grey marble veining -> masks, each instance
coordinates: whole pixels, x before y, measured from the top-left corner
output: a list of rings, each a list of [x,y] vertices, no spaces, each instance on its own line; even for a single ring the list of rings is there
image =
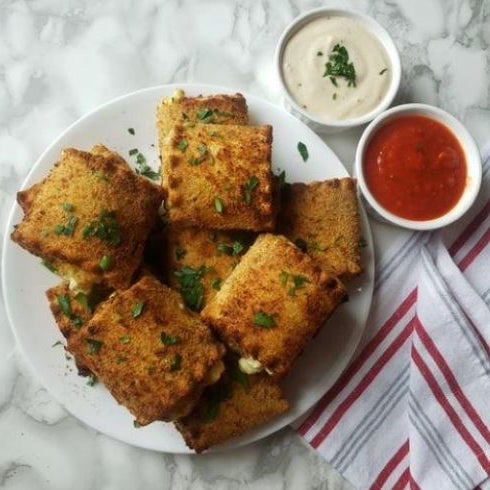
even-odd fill
[[[212,83],[237,88],[278,103],[282,102],[271,61],[281,31],[297,15],[324,2],[305,0],[166,0],[41,0],[19,1],[0,0],[0,231],[3,239],[6,220],[17,190],[40,153],[61,131],[83,114],[114,97],[148,86],[174,82]],[[197,457],[160,454],[131,447],[94,432],[72,417],[41,387],[17,352],[0,300],[0,488],[13,489],[226,489],[303,489],[326,488],[340,490],[352,488],[330,466],[301,442],[289,428],[259,443],[224,454],[211,454]],[[490,0],[353,0],[327,2],[333,6],[348,6],[371,14],[391,32],[401,53],[404,72],[398,102],[417,101],[436,104],[458,116],[468,127],[481,146],[490,136],[489,84]],[[324,138],[349,168],[353,160],[359,129]]]

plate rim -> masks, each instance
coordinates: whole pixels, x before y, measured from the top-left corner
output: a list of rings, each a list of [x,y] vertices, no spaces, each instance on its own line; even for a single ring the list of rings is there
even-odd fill
[[[346,176],[351,176],[342,162],[326,142],[309,126],[282,107],[258,96],[250,94],[246,91],[230,87],[205,83],[187,82],[155,85],[136,90],[113,98],[97,106],[77,119],[60,132],[41,153],[25,176],[17,192],[25,189],[32,175],[52,148],[58,144],[61,139],[75,127],[98,112],[112,105],[147,92],[169,91],[178,89],[202,92],[203,95],[218,93],[241,93],[247,100],[253,100],[261,104],[282,112],[289,117],[294,119],[306,128],[312,136],[331,152],[344,170]],[[31,373],[39,383],[49,394],[59,404],[72,416],[89,428],[132,446],[169,454],[196,454],[193,450],[186,448],[180,451],[157,448],[150,445],[142,445],[120,437],[110,430],[97,428],[91,424],[67,407],[61,397],[48,388],[44,378],[38,373],[32,360],[24,348],[14,324],[10,303],[7,299],[7,282],[6,273],[7,249],[11,241],[10,237],[14,216],[19,207],[15,195],[6,221],[2,243],[1,274],[2,297],[10,329],[15,339],[16,347],[27,365]],[[243,436],[210,449],[205,453],[218,453],[231,449],[235,449],[261,441],[303,417],[310,412],[329,389],[336,383],[351,363],[362,339],[365,331],[373,296],[375,259],[372,232],[363,203],[358,199],[361,222],[364,227],[363,232],[368,234],[364,238],[371,253],[370,267],[372,267],[373,277],[369,285],[369,291],[364,292],[368,297],[367,313],[357,340],[352,345],[345,366],[337,377],[309,408],[305,410],[295,418],[286,422],[280,426],[252,440],[242,440]]]

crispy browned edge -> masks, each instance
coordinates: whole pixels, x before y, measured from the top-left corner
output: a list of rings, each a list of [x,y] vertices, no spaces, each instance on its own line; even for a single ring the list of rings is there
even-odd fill
[[[244,376],[248,381],[248,386],[235,380],[231,380],[229,376],[223,376],[218,384],[205,390],[196,408],[186,417],[175,422],[176,427],[182,435],[188,447],[200,453],[214,446],[240,436],[253,429],[265,424],[289,409],[289,403],[284,398],[279,385],[266,375]],[[226,382],[231,390],[231,397],[219,402],[217,417],[209,421],[210,404],[217,403],[212,399],[216,389],[224,389]]]

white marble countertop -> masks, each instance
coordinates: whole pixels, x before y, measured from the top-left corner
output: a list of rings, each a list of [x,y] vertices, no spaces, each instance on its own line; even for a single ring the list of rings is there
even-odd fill
[[[0,230],[5,234],[5,223],[16,192],[41,151],[70,123],[107,100],[144,87],[173,82],[199,82],[228,86],[281,103],[280,93],[273,74],[272,57],[280,33],[295,16],[322,3],[308,0],[107,0],[0,0]],[[16,351],[2,302],[0,306],[0,487],[8,489],[209,489],[308,489],[319,488],[344,489],[353,488],[288,429],[253,445],[223,454],[196,456],[160,454],[131,447],[94,432],[69,415],[38,383]],[[489,84],[490,0],[353,0],[327,2],[332,6],[346,6],[370,13],[391,32],[401,54],[404,73],[398,102],[418,101],[435,104],[451,112],[464,122],[481,146],[490,135]],[[360,129],[324,138],[350,170]],[[374,224],[374,233],[389,236],[393,231]]]

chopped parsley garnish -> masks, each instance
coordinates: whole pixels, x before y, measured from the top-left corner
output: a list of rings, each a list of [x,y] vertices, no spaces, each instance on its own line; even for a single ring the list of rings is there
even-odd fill
[[[67,212],[71,212],[74,211],[74,205],[70,203],[66,202],[63,205],[63,210]]]
[[[91,305],[90,307],[88,297],[85,293],[81,292],[78,292],[75,297],[75,299],[85,310],[86,311],[90,313],[92,310]]]
[[[95,339],[87,338],[86,340],[88,352],[88,354],[93,355],[98,354],[100,351],[103,345],[104,345],[103,342]]]
[[[117,220],[115,211],[111,211],[103,210],[99,216],[98,221],[93,221],[84,227],[83,236],[86,239],[96,236],[101,240],[105,241],[114,246],[120,245],[121,237],[120,225]]]
[[[137,429],[141,427],[141,426],[137,420],[133,420],[133,427]]]
[[[248,375],[240,370],[237,365],[233,364],[233,366],[229,368],[229,373],[232,379],[242,385],[245,389],[247,392],[250,388],[250,379]]]
[[[301,238],[297,238],[294,242],[297,247],[301,249],[305,253],[311,250],[316,251],[323,252],[327,250],[327,247],[322,247],[315,242],[307,242]]]
[[[139,153],[138,149],[136,148],[132,148],[134,149],[129,150],[129,155],[132,156],[133,156]]]
[[[189,145],[188,141],[184,139],[180,141],[178,145],[178,149],[183,153],[185,152]]]
[[[213,122],[215,119],[215,115],[213,110],[208,108],[202,108],[204,109],[199,110],[197,114],[198,119],[203,123],[205,124]]]
[[[254,325],[263,328],[269,329],[277,326],[274,317],[274,315],[270,315],[263,312],[257,312],[254,317]]]
[[[73,215],[69,217],[67,225],[63,225],[59,224],[55,226],[54,231],[56,235],[62,235],[71,237],[73,235],[78,222],[78,217],[77,217]]]
[[[175,271],[174,274],[179,280],[180,291],[185,303],[191,310],[199,312],[202,309],[204,300],[204,287],[202,281],[204,275],[207,271],[206,267],[202,266],[198,270],[191,267],[184,267],[179,271]]]
[[[182,260],[185,256],[187,253],[187,251],[179,245],[178,245],[175,250],[175,254],[176,260]]]
[[[322,51],[318,51],[317,54],[317,56],[323,56],[323,52]]]
[[[93,387],[96,383],[97,385],[98,380],[96,375],[92,373],[88,376],[87,384],[86,382],[86,384],[91,387]]]
[[[337,93],[333,93],[332,98],[334,100],[338,99],[337,98]]]
[[[128,128],[128,133],[132,135],[136,134],[135,133],[135,132],[134,128]]]
[[[220,252],[225,254],[229,256],[236,256],[240,255],[244,252],[246,248],[244,244],[241,242],[237,240],[232,245],[220,244],[217,246],[217,250]]]
[[[284,170],[282,170],[278,176],[277,175],[279,186],[279,188],[282,189],[286,184],[286,171]]]
[[[211,284],[212,288],[215,290],[219,291],[221,288],[221,282],[222,282],[221,278],[217,277],[218,278],[214,278]]]
[[[76,328],[80,328],[83,323],[83,321],[81,317],[73,313],[71,305],[70,297],[67,295],[56,295],[59,307],[63,315],[70,319]]]
[[[205,409],[201,416],[204,422],[210,422],[216,419],[219,414],[219,411],[221,403],[228,400],[232,397],[232,387],[231,383],[221,384],[223,383],[218,383],[211,386],[207,389],[207,395]]]
[[[308,160],[309,156],[308,150],[306,145],[302,142],[298,142],[297,147],[298,151],[302,158],[305,163]]]
[[[285,286],[287,283],[289,278],[289,274],[287,272],[283,271],[282,271],[279,276],[280,282],[282,286]]]
[[[50,271],[56,274],[57,270],[52,263],[46,260],[42,260],[42,265],[48,269]]]
[[[63,343],[59,340],[57,341],[54,343],[53,343],[51,347],[55,347],[61,345],[63,345]]]
[[[359,246],[360,248],[364,248],[368,245],[366,240],[365,240],[362,236],[359,241]]]
[[[99,263],[99,267],[104,271],[108,271],[109,270],[113,267],[114,263],[112,256],[108,255],[104,255],[100,261]]]
[[[222,199],[218,197],[215,197],[214,200],[214,207],[217,213],[218,212],[219,214],[223,214],[225,207],[224,203]]]
[[[101,180],[103,180],[107,182],[109,181],[109,179],[108,175],[101,171],[96,171],[92,174],[96,177]]]
[[[162,332],[160,338],[161,336],[161,342],[165,345],[167,346],[179,344],[181,341],[179,337],[166,334],[165,332]]]
[[[160,171],[156,172],[146,163],[146,158],[142,153],[138,151],[136,155],[136,168],[135,170],[137,174],[144,176],[152,180],[158,180],[160,177]]]
[[[131,310],[133,318],[137,318],[142,314],[145,304],[145,302],[143,301],[139,301],[135,304],[134,304]]]
[[[127,335],[120,337],[119,340],[122,344],[129,344],[131,341],[131,336]]]
[[[353,64],[349,59],[349,55],[347,49],[342,44],[336,44],[334,47],[332,52],[329,56],[329,60],[325,65],[324,77],[329,76],[333,84],[337,86],[336,77],[342,77],[346,79],[348,87],[356,87],[356,72]]]
[[[176,354],[173,359],[170,366],[170,371],[173,372],[177,371],[181,369],[182,361],[182,357],[180,354]]]
[[[384,73],[388,71],[388,68],[386,68],[382,69],[379,73],[379,75],[383,75]]]
[[[205,124],[212,123],[216,122],[217,120],[216,116],[226,117],[228,118],[234,116],[231,113],[217,110],[217,109],[204,108],[198,111],[197,116],[201,123]]]
[[[254,197],[254,194],[259,185],[260,181],[259,180],[256,176],[252,176],[245,185],[244,188],[244,199],[247,205],[251,204]]]
[[[116,360],[116,364],[121,364],[127,361],[128,360],[126,356],[119,356]]]
[[[304,285],[310,282],[306,277],[299,275],[293,275],[292,278],[293,282],[293,286],[288,290],[288,294],[292,296],[294,296],[295,295],[297,290],[302,288],[306,286]]]

